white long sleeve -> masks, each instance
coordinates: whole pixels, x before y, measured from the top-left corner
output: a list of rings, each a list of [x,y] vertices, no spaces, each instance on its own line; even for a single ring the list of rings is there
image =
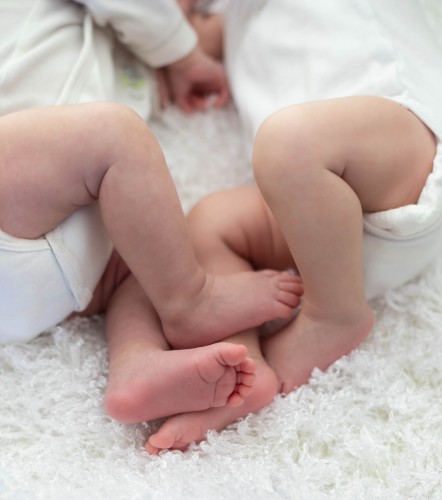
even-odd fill
[[[116,101],[129,106],[146,119],[152,114],[156,100],[156,81],[150,67],[159,67],[175,61],[191,52],[196,43],[196,35],[174,0],[1,0],[0,31],[0,115],[29,107],[97,101]]]
[[[75,0],[76,2],[85,6],[91,14],[95,23],[103,27],[108,26],[112,28],[120,42],[124,45],[142,61],[151,67],[159,67],[175,62],[190,53],[197,43],[196,33],[186,19],[175,0]]]

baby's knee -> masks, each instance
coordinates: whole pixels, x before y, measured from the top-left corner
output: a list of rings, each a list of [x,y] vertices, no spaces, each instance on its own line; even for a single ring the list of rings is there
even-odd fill
[[[120,104],[108,102],[94,103],[89,106],[87,122],[91,131],[94,135],[94,139],[101,142],[103,154],[108,158],[111,163],[117,158],[128,153],[141,146],[145,146],[149,147],[153,144],[157,145],[157,142],[149,127],[146,123],[135,111],[128,107]]]
[[[253,171],[258,184],[262,187],[262,183],[273,182],[277,184],[287,182],[288,179],[305,178],[305,174],[311,165],[315,155],[315,150],[320,146],[311,126],[311,121],[303,106],[292,106],[273,113],[262,123],[256,135],[253,156]]]
[[[89,105],[85,105],[85,118],[84,123],[87,128],[87,136],[84,141],[88,144],[83,148],[89,152],[87,160],[83,165],[86,182],[89,192],[97,196],[105,176],[113,166],[118,165],[118,171],[123,175],[131,175],[134,169],[142,165],[152,165],[162,161],[163,157],[159,143],[146,123],[136,112],[125,106],[114,103],[96,103]]]
[[[105,103],[103,122],[106,121],[108,125],[109,132],[117,139],[124,139],[130,143],[139,139],[140,138],[147,140],[153,138],[153,134],[147,124],[139,114],[129,107],[115,103]]]

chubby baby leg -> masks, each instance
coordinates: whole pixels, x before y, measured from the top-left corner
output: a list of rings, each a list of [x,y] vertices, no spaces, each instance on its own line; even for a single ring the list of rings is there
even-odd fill
[[[256,186],[247,186],[213,193],[201,200],[191,211],[188,218],[189,228],[198,259],[208,272],[221,274],[238,272],[259,268],[272,267],[278,269],[293,267],[293,261],[287,247],[277,227]],[[176,449],[183,450],[192,442],[202,441],[209,430],[221,430],[228,425],[251,412],[257,412],[272,401],[279,388],[278,378],[262,356],[258,332],[251,330],[230,337],[227,341],[244,344],[248,349],[249,355],[256,363],[256,379],[252,393],[247,397],[243,405],[236,408],[227,407],[210,409],[203,411],[179,414],[171,417],[148,440],[145,447],[149,453],[156,453],[165,449]],[[297,306],[302,294],[302,284],[297,280]]]
[[[193,349],[171,351],[162,333],[160,320],[135,279],[129,274],[119,285],[111,296],[106,317],[106,331],[109,349],[109,382],[105,397],[105,405],[110,415],[120,421],[128,423],[140,422],[183,412],[198,411],[225,406],[235,407],[242,404],[252,390],[255,379],[255,362],[249,357],[246,346],[227,343],[220,343]]]
[[[370,333],[374,322],[373,314],[365,298],[362,247],[362,211],[378,211],[416,202],[431,168],[435,150],[434,136],[417,117],[394,102],[376,97],[355,97],[303,104],[282,110],[268,119],[257,134],[253,159],[257,182],[288,244],[303,281],[304,299],[300,313],[293,323],[265,343],[264,350],[267,359],[280,377],[283,390],[288,391],[306,381],[315,365],[324,369],[339,357],[353,349]]]
[[[112,241],[160,315],[164,331],[170,343],[179,347],[193,346],[216,341],[232,333],[275,317],[288,314],[295,298],[290,276],[267,273],[250,273],[239,276],[208,276],[197,261],[190,240],[185,219],[177,193],[158,142],[146,124],[132,110],[116,104],[97,103],[32,109],[0,117],[0,136],[2,147],[0,158],[0,227],[10,235],[26,238],[37,238],[51,230],[79,207],[98,202],[105,227]],[[249,299],[257,289],[256,301]]]
[[[115,124],[116,118],[130,112],[121,107],[111,104],[89,104],[85,105],[58,106],[25,110],[0,117],[0,136],[2,144],[2,151],[0,157],[0,225],[7,232],[15,236],[26,238],[36,238],[50,231],[79,207],[95,202],[98,196],[100,183],[111,163],[110,156],[118,135]]]
[[[274,233],[267,208],[256,186],[244,187],[216,192],[203,198],[190,212],[188,218],[188,226],[198,260],[206,272],[216,277],[216,281],[208,289],[221,298],[212,310],[203,307],[211,303],[202,301],[200,310],[212,319],[214,325],[205,332],[200,325],[195,325],[193,335],[187,338],[177,329],[172,339],[169,331],[166,335],[173,346],[180,347],[191,347],[218,340],[236,331],[241,331],[274,318],[288,318],[299,304],[302,293],[302,284],[299,278],[291,272],[279,271],[293,266],[293,262],[284,241]],[[242,322],[235,320],[235,325],[229,319],[236,303],[245,312],[249,312]],[[225,311],[221,325],[215,323],[223,307]],[[225,328],[228,324],[230,332]],[[207,318],[203,324],[207,324]]]

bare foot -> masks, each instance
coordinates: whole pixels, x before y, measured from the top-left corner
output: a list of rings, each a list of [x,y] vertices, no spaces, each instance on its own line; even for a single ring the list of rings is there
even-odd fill
[[[186,348],[209,344],[223,339],[230,335],[259,325],[271,319],[289,317],[292,313],[293,309],[299,305],[303,289],[300,278],[289,272],[266,270],[255,272],[243,272],[229,275],[217,276],[209,276],[198,297],[185,304],[183,303],[172,311],[158,311],[161,316],[164,334],[170,344],[177,349]]]
[[[221,430],[230,424],[252,412],[256,412],[271,403],[278,391],[278,381],[276,376],[264,359],[256,359],[256,383],[253,391],[241,407],[234,408],[228,407],[211,409],[204,411],[175,415],[171,417],[162,425],[158,431],[150,436],[145,446],[148,453],[156,454],[163,450],[185,450],[193,442],[199,442],[203,440],[209,430]]]
[[[278,333],[264,340],[262,344],[265,357],[271,367],[273,367],[280,380],[280,392],[287,393],[309,381],[312,370],[316,367],[324,371],[336,360],[352,351],[368,336],[374,325],[374,315],[367,303],[361,310],[350,318],[330,317],[313,317],[306,314],[302,307],[298,316]]]
[[[136,355],[126,356],[122,354],[120,360],[115,361],[109,376],[109,383],[105,398],[105,405],[108,412],[113,418],[125,423],[135,423],[184,412],[189,412],[224,406],[235,407],[241,405],[253,389],[255,378],[255,361],[247,356],[246,346],[222,342],[214,345],[192,349],[172,351],[138,349]]]

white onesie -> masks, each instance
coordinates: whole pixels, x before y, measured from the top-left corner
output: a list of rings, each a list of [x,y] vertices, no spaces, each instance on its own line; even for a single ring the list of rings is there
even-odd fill
[[[40,333],[64,319],[72,312],[83,310],[91,300],[94,289],[103,273],[112,251],[112,245],[106,234],[97,203],[80,209],[43,237],[33,240],[27,240],[13,237],[0,230],[0,343],[30,340]]]
[[[0,22],[0,115],[32,107],[99,101],[117,101],[130,106],[145,119],[149,117],[155,101],[154,76],[149,69],[169,64],[187,55],[196,46],[196,34],[184,17],[175,0],[71,0],[2,0]]]
[[[226,12],[226,59],[233,95],[244,123],[247,141],[251,150],[255,133],[265,118],[281,108],[301,102],[346,96],[375,95],[393,99],[416,114],[435,134],[439,142],[433,168],[417,204],[364,216],[364,251],[366,296],[372,298],[415,277],[442,254],[442,94],[442,45],[434,30],[429,11],[424,8],[428,0],[265,0],[232,0]]]

